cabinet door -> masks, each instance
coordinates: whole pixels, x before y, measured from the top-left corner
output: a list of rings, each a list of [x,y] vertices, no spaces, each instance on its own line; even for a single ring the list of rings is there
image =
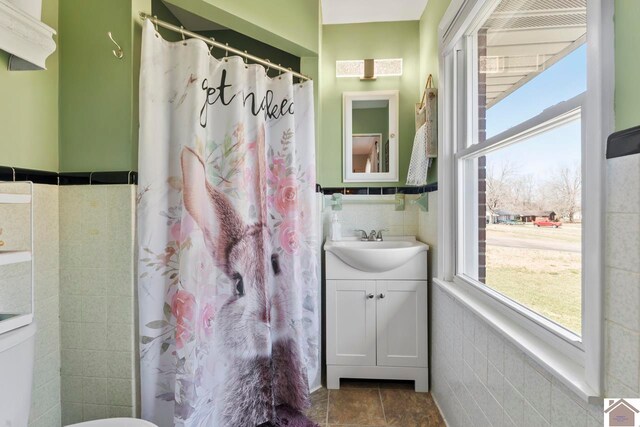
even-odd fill
[[[377,281],[376,291],[377,309],[377,365],[382,366],[409,367],[427,367],[427,281]]]
[[[376,366],[376,314],[375,281],[347,280],[327,280],[327,299],[326,303],[327,309],[326,331],[327,347],[327,363],[333,365],[355,365]]]

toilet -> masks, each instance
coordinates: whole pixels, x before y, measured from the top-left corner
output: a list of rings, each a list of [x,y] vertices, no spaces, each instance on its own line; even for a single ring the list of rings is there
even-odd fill
[[[0,426],[27,427],[31,404],[31,395],[34,361],[36,324],[33,322],[25,326],[0,334]]]
[[[31,397],[35,351],[35,342],[36,324],[33,322],[28,325],[13,330],[0,335],[0,426],[27,427],[31,405]],[[112,419],[97,420],[73,424],[74,427],[158,427],[153,424],[144,420],[129,418],[116,418]]]

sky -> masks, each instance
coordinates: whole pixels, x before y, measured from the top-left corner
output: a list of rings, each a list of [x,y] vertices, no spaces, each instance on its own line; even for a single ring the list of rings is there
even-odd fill
[[[545,109],[586,91],[586,45],[583,45],[574,51],[507,97],[487,110],[487,139],[540,113]],[[498,165],[507,160],[517,167],[522,175],[530,174],[541,179],[547,179],[550,172],[561,167],[570,167],[580,164],[581,154],[581,121],[577,120],[540,135],[489,154],[486,163]]]

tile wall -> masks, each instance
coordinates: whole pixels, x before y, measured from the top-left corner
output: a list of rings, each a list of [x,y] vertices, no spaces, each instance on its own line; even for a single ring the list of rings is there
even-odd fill
[[[607,395],[613,397],[640,397],[640,154],[607,160],[607,206],[605,296],[606,371],[606,387]]]
[[[519,350],[493,328],[434,283],[432,287],[431,322],[431,390],[449,426],[529,426],[533,427],[556,426],[568,427],[573,426],[602,426],[602,405],[589,405],[557,381],[548,372]]]
[[[428,195],[428,210],[418,210],[418,232],[417,236],[419,240],[429,245],[428,260],[430,275],[432,276],[436,273],[437,255],[437,206],[438,208],[437,192],[430,192]]]
[[[59,311],[59,243],[58,237],[59,217],[58,207],[59,197],[59,190],[57,186],[35,184],[34,189],[34,241],[35,291],[35,320],[37,324],[36,343],[31,415],[29,425],[40,427],[55,427],[60,425],[61,417],[60,390],[60,334]]]
[[[410,202],[416,199],[417,195],[406,195],[405,211],[396,211],[394,203],[377,203],[375,201],[383,200],[387,202],[395,201],[395,195],[343,195],[342,211],[333,211],[329,204],[331,196],[325,196],[325,206],[322,217],[323,225],[323,235],[326,239],[329,234],[332,213],[337,212],[341,223],[342,237],[349,237],[360,236],[355,230],[360,229],[368,231],[384,229],[388,230],[382,235],[397,236],[410,235],[414,236],[418,234],[418,206]],[[365,204],[350,204],[351,199],[360,201],[367,200],[372,202]]]
[[[602,403],[587,404],[562,385],[540,366],[513,346],[507,339],[436,285],[432,285],[431,352],[432,392],[449,426],[599,426],[603,425]],[[610,397],[640,397],[640,154],[608,160],[605,275],[605,396]]]
[[[134,317],[134,221],[135,185],[106,185],[94,186],[60,186],[60,300],[62,375],[62,420],[64,425],[99,418],[137,415],[138,383],[136,376],[136,321]]]

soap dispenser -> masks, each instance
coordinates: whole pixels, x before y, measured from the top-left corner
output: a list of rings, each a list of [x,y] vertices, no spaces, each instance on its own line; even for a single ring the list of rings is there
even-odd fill
[[[333,212],[330,230],[330,240],[334,241],[338,241],[342,239],[341,232],[341,225],[339,221],[338,214]]]

